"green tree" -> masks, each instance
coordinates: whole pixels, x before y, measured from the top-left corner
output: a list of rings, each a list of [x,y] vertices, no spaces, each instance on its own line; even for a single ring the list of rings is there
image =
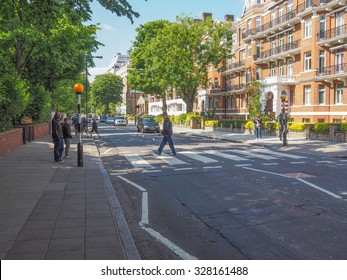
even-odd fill
[[[77,1],[71,0],[14,0],[12,1],[1,1],[0,10],[0,111],[5,114],[6,123],[0,126],[0,130],[7,129],[15,124],[22,115],[27,114],[32,115],[35,122],[45,120],[52,105],[51,100],[56,101],[56,96],[63,96],[61,87],[68,81],[77,80],[80,73],[84,71],[86,57],[90,66],[94,66],[91,54],[96,51],[101,44],[96,39],[97,26],[85,24],[91,17],[90,0]],[[127,16],[131,21],[139,15],[126,0],[99,0],[100,4],[113,13],[119,16]],[[70,99],[70,92],[66,91],[66,99]]]
[[[165,65],[159,61],[162,57],[155,48],[153,41],[160,36],[160,34],[165,26],[171,24],[166,20],[158,20],[156,21],[148,22],[136,29],[137,35],[133,43],[130,55],[132,59],[132,69],[129,74],[128,78],[128,82],[131,88],[142,91],[147,94],[152,94],[159,98],[163,98],[163,111],[166,111],[167,106],[166,103],[166,93],[169,85],[167,80],[163,76],[163,71],[165,71]]]
[[[261,97],[263,85],[261,82],[257,81],[252,81],[251,83],[247,85],[246,90],[246,92],[249,97],[247,107],[249,113],[251,118],[255,117],[258,114],[263,114],[262,109],[262,104]]]
[[[114,107],[122,101],[122,97],[124,85],[123,86],[122,78],[116,75],[108,73],[110,74],[97,75],[94,81],[91,85],[90,96],[91,96],[90,101],[90,105],[95,107],[99,109],[103,108],[103,114],[109,113],[113,113],[115,108],[109,108],[112,103]]]

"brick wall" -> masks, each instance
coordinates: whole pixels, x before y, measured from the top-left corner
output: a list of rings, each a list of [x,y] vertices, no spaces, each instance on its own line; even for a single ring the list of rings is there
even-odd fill
[[[19,129],[15,129],[8,131],[4,132],[0,132],[0,155],[3,154],[7,153],[15,149],[23,144],[23,129],[21,128],[17,128]]]
[[[21,128],[18,128],[3,132],[0,132],[0,155],[7,153],[23,145],[23,127],[19,127]],[[49,123],[48,122],[42,124],[30,126],[25,127],[25,134],[26,142],[33,140],[36,140],[40,138],[49,133]],[[30,127],[30,140],[29,137],[29,128]]]

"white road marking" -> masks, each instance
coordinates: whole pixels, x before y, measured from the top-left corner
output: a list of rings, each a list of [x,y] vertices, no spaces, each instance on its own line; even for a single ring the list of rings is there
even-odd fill
[[[109,153],[112,149],[113,148],[111,148],[107,149],[107,150],[102,153],[105,154]]]
[[[124,155],[131,164],[136,168],[152,169],[154,167],[151,165],[145,160],[141,157],[136,154],[131,154],[133,155],[126,154],[128,155]]]
[[[206,153],[207,153],[224,158],[236,161],[245,161],[250,159],[243,158],[238,156],[228,154],[213,150],[207,150]]]
[[[126,172],[119,172],[117,173],[110,173],[111,176],[116,176],[129,174]]]
[[[302,161],[300,162],[288,162],[291,164],[306,164],[306,162]]]
[[[278,156],[291,158],[296,159],[300,159],[307,158],[307,157],[295,155],[279,152],[267,150],[265,149],[252,149],[252,151],[256,152],[269,154],[276,155]]]
[[[243,167],[252,166],[252,164],[239,164],[234,166],[238,167]]]
[[[232,149],[234,150],[226,150],[229,152],[237,153],[245,155],[249,157],[260,158],[266,160],[273,160],[277,159],[277,158],[265,155],[254,153],[256,152],[252,152],[240,150]]]
[[[325,163],[330,164],[334,162],[330,161],[316,161],[316,163]]]
[[[268,166],[278,165],[278,163],[264,163],[261,165]]]
[[[197,169],[195,168],[177,168],[173,170],[177,171],[181,171],[190,170]]]
[[[142,211],[141,220],[139,224],[141,228],[147,232],[156,239],[161,242],[173,252],[180,257],[185,260],[197,260],[197,258],[191,255],[165,237],[163,236],[158,232],[149,227],[149,223],[148,198],[148,193],[146,189],[139,185],[121,176],[117,177],[135,187],[136,188],[141,191],[142,195]]]
[[[261,170],[247,167],[243,167],[246,169],[269,174],[283,177],[290,178],[297,180],[313,188],[329,195],[337,199],[342,199],[342,197],[325,189],[318,186],[314,184],[300,178],[297,178],[289,177],[285,175],[277,173]]]
[[[197,153],[190,151],[180,151],[180,154],[184,154],[183,155],[191,158],[198,161],[205,163],[214,163],[218,162],[217,160],[203,156]]]
[[[223,167],[221,166],[205,166],[207,167],[203,167],[203,169],[219,169]]]
[[[187,163],[174,157],[175,156],[171,156],[165,153],[163,153],[157,157],[166,163],[171,166],[176,165],[182,165],[187,164]]]
[[[153,173],[162,172],[162,170],[142,170],[142,173]]]

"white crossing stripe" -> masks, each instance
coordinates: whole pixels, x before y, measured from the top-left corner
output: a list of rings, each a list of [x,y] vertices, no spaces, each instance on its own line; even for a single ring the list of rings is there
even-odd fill
[[[252,151],[256,152],[269,154],[276,155],[278,156],[291,158],[296,159],[300,159],[307,158],[307,157],[295,155],[285,153],[262,149],[252,149]]]
[[[131,155],[124,155],[131,164],[136,168],[152,169],[153,167],[152,165],[148,163],[148,162],[138,155],[137,154],[133,154]]]
[[[218,162],[217,160],[203,156],[197,153],[190,151],[181,151],[180,154],[182,154],[195,160],[205,163],[214,163]]]
[[[224,158],[236,161],[246,161],[250,159],[243,158],[238,156],[228,154],[213,150],[207,150],[206,153],[207,153]]]
[[[157,157],[166,163],[171,166],[176,165],[182,165],[187,164],[187,163],[181,160],[180,160],[173,156],[168,155],[168,154],[163,153]]]
[[[273,160],[277,159],[277,158],[265,155],[260,154],[256,154],[258,153],[252,151],[252,152],[240,150],[233,149],[235,150],[228,150],[226,151],[231,152],[245,155],[249,157],[260,158],[266,160]]]

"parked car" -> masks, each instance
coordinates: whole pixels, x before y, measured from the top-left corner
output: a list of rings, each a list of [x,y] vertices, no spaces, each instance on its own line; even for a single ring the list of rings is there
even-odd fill
[[[107,121],[107,117],[108,116],[104,115],[100,117],[100,122],[106,122]]]
[[[115,119],[112,117],[108,117],[106,121],[106,124],[114,124]]]
[[[143,116],[145,117],[140,117],[138,122],[137,125],[137,129],[139,133],[141,131],[142,133],[149,132],[155,132],[159,133],[160,131],[160,127],[158,122],[157,122],[153,116]]]
[[[120,125],[125,126],[127,125],[127,121],[124,116],[116,116],[115,118],[114,125],[116,126]]]
[[[95,120],[100,121],[100,117],[96,115],[95,116],[94,114],[93,119],[97,119]]]

